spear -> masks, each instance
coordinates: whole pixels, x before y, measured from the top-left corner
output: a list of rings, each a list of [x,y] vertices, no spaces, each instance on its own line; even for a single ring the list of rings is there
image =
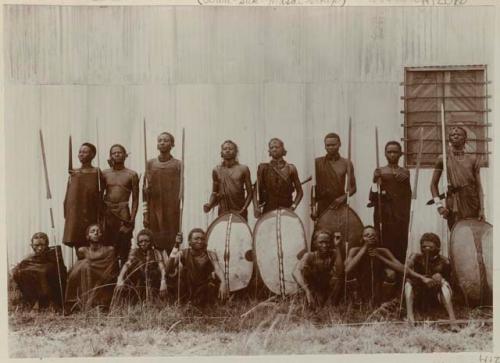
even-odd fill
[[[446,134],[445,125],[444,103],[444,100],[441,104],[441,126],[442,142],[443,164],[443,178],[444,196],[445,201],[448,188],[448,180],[447,159]]]
[[[381,182],[381,178],[380,176],[377,180],[377,189],[378,209],[379,239],[381,243],[382,247],[383,245],[383,236],[382,232],[383,228],[382,221],[382,203]],[[375,127],[375,131],[376,151],[375,149],[376,155],[376,166],[378,170],[380,168],[379,153],[379,146],[378,129],[379,128]]]
[[[408,245],[411,240],[412,231],[414,215],[414,211],[417,198],[417,193],[419,173],[423,147],[423,128],[421,127],[419,131],[419,146],[413,186],[410,208],[410,215],[408,231]],[[400,303],[399,308],[399,314],[401,313],[405,284],[406,275],[408,259],[409,255],[409,249],[407,246],[404,269],[403,274],[403,279]]]
[[[184,174],[185,152],[185,130],[186,129],[182,128],[182,135],[181,154],[180,177],[180,183],[179,198],[180,206],[179,223],[178,230],[182,232],[183,213],[184,205]],[[180,275],[180,258],[179,261],[179,265],[177,287],[178,287],[177,294],[177,303],[180,304],[180,288],[181,284]]]
[[[145,170],[143,182],[143,215],[146,215],[148,212],[149,204],[147,188],[148,190],[148,179],[147,158],[147,151],[146,130],[146,121],[144,117],[143,122],[143,135],[144,157],[144,164]]]
[[[346,215],[345,224],[346,228],[345,237],[345,258],[347,259],[348,252],[349,238],[349,216],[350,194],[351,172],[351,164],[352,130],[352,124],[351,117],[349,117],[348,140],[348,159],[347,172],[347,176],[345,180],[346,203]],[[344,274],[344,288],[345,292],[344,301],[347,305],[347,274]]]
[[[143,136],[144,158],[144,165],[145,169],[143,181],[143,216],[147,214],[148,208],[147,191],[148,184],[147,161],[147,152],[146,129],[146,121],[144,116],[143,121]],[[147,277],[148,271],[148,263],[149,263],[147,254],[145,271],[146,277],[146,301],[149,301],[149,290],[148,275]],[[163,254],[162,257],[163,259]]]
[[[69,136],[69,141],[68,148],[69,146],[68,155],[69,153],[68,160],[68,173],[71,173],[72,169],[73,171],[72,154],[72,138],[70,134]]]
[[[96,118],[95,124],[96,138],[96,148],[97,170],[97,179],[98,187],[99,203],[98,207],[97,220],[98,224],[100,224],[101,208],[102,207],[101,202],[102,204],[101,195],[101,180],[100,167],[100,163],[99,150],[100,152],[99,143],[99,142],[98,119]]]
[[[46,158],[43,136],[42,130],[39,129],[40,142],[44,172],[46,187],[46,199],[48,200],[49,204],[50,222],[51,224],[52,238],[56,246],[55,250],[56,258],[56,262],[58,274],[59,287],[61,298],[63,316],[65,312],[64,307],[64,296],[62,287],[61,268],[59,264],[59,251],[62,251],[56,247],[60,247],[57,242],[56,236],[52,205],[52,197],[49,180]]]

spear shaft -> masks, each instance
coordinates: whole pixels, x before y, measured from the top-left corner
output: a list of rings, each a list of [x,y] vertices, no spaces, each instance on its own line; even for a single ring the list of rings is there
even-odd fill
[[[377,204],[378,213],[379,235],[379,239],[381,243],[382,247],[384,244],[383,239],[383,235],[382,230],[383,232],[382,213],[382,200],[381,183],[381,181],[382,183],[381,176],[377,179],[377,200],[378,206]],[[378,129],[379,128],[375,127],[376,151],[375,149],[376,155],[376,166],[378,170],[380,168],[379,153],[379,144]]]
[[[351,168],[351,159],[352,137],[352,122],[351,117],[349,117],[348,140],[348,159],[347,172],[345,182],[346,202],[345,232],[345,259],[347,259],[349,247],[349,211],[350,200]],[[344,274],[344,288],[345,292],[344,297],[345,302],[347,305],[347,274]]]
[[[57,248],[61,246],[57,243],[53,213],[52,204],[52,197],[49,180],[48,172],[44,142],[42,130],[40,128],[39,132],[40,142],[42,157],[44,173],[46,185],[46,199],[48,200],[49,204],[50,221],[53,241],[55,245],[56,262],[58,274],[59,290],[60,290],[62,310],[64,315],[64,296],[62,287],[61,268],[59,262],[59,249]]]
[[[178,230],[182,233],[183,212],[184,206],[184,173],[185,151],[185,130],[186,129],[182,128],[182,134],[181,155],[180,178],[179,202],[180,203],[179,218],[179,223]],[[180,303],[180,290],[181,286],[180,271],[180,257],[179,259],[178,271],[177,292],[177,300],[178,306]]]
[[[419,147],[416,166],[414,178],[414,183],[412,193],[410,208],[410,215],[408,231],[408,242],[406,254],[405,258],[405,262],[403,274],[403,279],[401,295],[399,309],[399,314],[401,313],[404,294],[407,265],[409,256],[409,250],[408,246],[411,241],[413,223],[414,215],[414,211],[417,198],[418,183],[420,167],[421,160],[423,147],[423,128],[420,128],[419,143]]]

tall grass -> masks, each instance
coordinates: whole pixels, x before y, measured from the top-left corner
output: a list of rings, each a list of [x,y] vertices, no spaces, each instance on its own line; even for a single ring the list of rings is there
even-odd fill
[[[17,305],[15,291],[10,291],[9,322],[10,327],[9,350],[11,357],[97,356],[178,355],[226,355],[316,353],[345,353],[479,351],[492,349],[492,325],[472,321],[463,325],[458,333],[450,332],[445,325],[423,324],[413,327],[400,321],[396,314],[375,314],[367,307],[356,308],[351,305],[325,308],[313,311],[306,307],[303,297],[299,295],[283,300],[276,298],[264,302],[253,298],[234,297],[225,304],[219,304],[203,309],[188,305],[169,304],[157,300],[135,304],[116,305],[105,315],[97,308],[65,317],[53,310],[39,312]],[[481,318],[485,315],[480,310],[470,311],[457,309],[458,319]],[[445,313],[441,310],[438,317],[445,318]]]

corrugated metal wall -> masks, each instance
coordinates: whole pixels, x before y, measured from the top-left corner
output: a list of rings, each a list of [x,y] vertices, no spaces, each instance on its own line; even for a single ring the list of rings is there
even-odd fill
[[[375,161],[374,128],[378,124],[381,143],[402,137],[401,95],[404,66],[464,64],[487,64],[489,76],[493,71],[494,11],[488,7],[446,8],[357,7],[353,8],[263,8],[23,6],[4,6],[6,168],[8,257],[10,266],[30,251],[29,239],[33,232],[50,228],[38,137],[38,127],[44,130],[58,239],[63,235],[63,202],[67,177],[67,145],[69,133],[73,136],[76,166],[76,150],[81,142],[96,140],[95,121],[99,126],[101,168],[105,167],[108,150],[112,143],[123,143],[131,153],[126,163],[129,168],[143,172],[142,119],[147,118],[149,158],[156,153],[156,134],[167,129],[180,139],[181,128],[186,127],[186,194],[184,231],[207,223],[201,209],[209,194],[211,169],[219,160],[219,146],[224,139],[232,139],[240,145],[240,161],[250,167],[254,179],[258,163],[267,159],[267,141],[272,137],[282,137],[288,150],[287,160],[296,164],[301,180],[312,174],[313,157],[324,154],[322,139],[327,132],[336,131],[346,142],[348,117],[353,119],[353,160],[359,188],[351,204],[365,223],[372,223],[372,211],[365,207]],[[429,195],[430,169],[421,173],[414,231],[417,236],[428,230],[445,236],[445,229],[434,208],[423,206]],[[484,169],[482,173],[487,201],[487,217],[492,215],[492,169]],[[311,228],[308,191],[298,211],[309,233]],[[180,141],[173,154],[180,158]],[[143,222],[138,215],[136,232]],[[347,145],[345,141],[341,150],[345,156]]]

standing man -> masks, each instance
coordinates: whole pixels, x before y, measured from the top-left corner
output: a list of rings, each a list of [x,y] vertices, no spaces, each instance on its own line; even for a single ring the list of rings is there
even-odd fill
[[[287,152],[284,147],[283,141],[277,138],[274,138],[269,141],[269,155],[273,159],[268,163],[262,163],[258,166],[257,177],[258,189],[257,202],[254,206],[255,213],[255,217],[259,218],[261,214],[277,209],[281,207],[295,210],[303,196],[303,192],[296,167],[292,164],[287,163],[283,158]],[[295,190],[295,199],[293,199],[293,193]]]
[[[389,141],[385,147],[385,154],[388,164],[380,168],[375,169],[373,177],[373,183],[369,197],[370,202],[369,207],[374,206],[374,224],[378,234],[381,236],[381,245],[389,249],[392,253],[401,263],[405,264],[406,253],[408,241],[408,231],[411,201],[411,194],[410,175],[409,170],[398,165],[399,160],[402,155],[402,149],[400,144],[396,141]],[[379,210],[377,187],[376,183],[380,180],[381,204],[381,214]],[[380,214],[381,216],[382,231],[380,231]]]
[[[167,132],[162,132],[157,139],[157,147],[159,154],[157,158],[148,160],[146,170],[143,187],[145,208],[144,215],[144,228],[150,228],[154,236],[152,240],[156,249],[163,250],[170,254],[175,242],[176,235],[179,230],[180,204],[179,196],[180,190],[181,166],[181,162],[173,157],[170,152],[175,143],[173,135]]]
[[[220,215],[227,211],[233,211],[239,214],[247,221],[247,209],[252,199],[252,187],[249,167],[241,164],[237,161],[238,147],[232,140],[225,140],[221,146],[221,151],[222,163],[214,168],[212,174],[213,185],[212,192],[208,203],[203,206],[204,213],[208,213],[215,205],[219,205],[218,214]]]
[[[66,246],[77,248],[88,245],[85,234],[86,228],[91,224],[98,223],[98,217],[102,207],[100,202],[101,198],[99,188],[99,183],[98,179],[99,173],[98,168],[92,166],[92,161],[96,155],[96,147],[90,143],[83,143],[79,149],[78,158],[81,164],[81,168],[69,170],[70,175],[68,181],[66,194],[64,202],[64,212],[65,222],[63,238],[63,242]]]
[[[108,244],[114,246],[121,266],[127,259],[130,249],[133,229],[138,208],[139,186],[139,178],[136,172],[125,167],[124,163],[127,156],[126,150],[122,145],[116,144],[110,148],[110,158],[108,162],[111,168],[103,171],[104,186],[105,220],[105,228],[103,241]],[[132,196],[132,206],[130,211],[129,204],[129,200]]]
[[[322,306],[326,304],[337,304],[343,287],[344,266],[339,248],[341,243],[341,232],[334,232],[334,242],[329,231],[323,230],[319,230],[314,233],[313,242],[316,246],[316,251],[312,252],[306,252],[302,258],[297,264],[293,273],[294,279],[305,292],[307,301],[310,307]]]
[[[346,188],[349,192],[349,197],[356,193],[356,185],[353,164],[348,162],[348,160],[340,156],[339,151],[341,144],[340,137],[335,133],[328,133],[324,139],[325,149],[327,153],[324,157],[316,158],[315,162],[316,184],[316,200],[312,202],[317,204],[316,213],[311,216],[314,221],[328,208],[336,209],[340,206],[346,203],[347,199]],[[348,171],[350,167],[350,182],[347,189],[345,184]]]
[[[485,221],[483,191],[480,179],[480,157],[473,155],[465,155],[465,144],[467,140],[467,133],[465,129],[461,127],[452,127],[449,133],[449,142],[451,146],[446,152],[447,162],[448,186],[445,203],[442,203],[438,188],[439,182],[443,169],[443,159],[442,155],[438,157],[435,165],[430,187],[432,196],[437,208],[438,212],[443,218],[447,219],[449,229],[451,230],[454,224],[460,220],[468,218],[476,218],[481,221]]]

